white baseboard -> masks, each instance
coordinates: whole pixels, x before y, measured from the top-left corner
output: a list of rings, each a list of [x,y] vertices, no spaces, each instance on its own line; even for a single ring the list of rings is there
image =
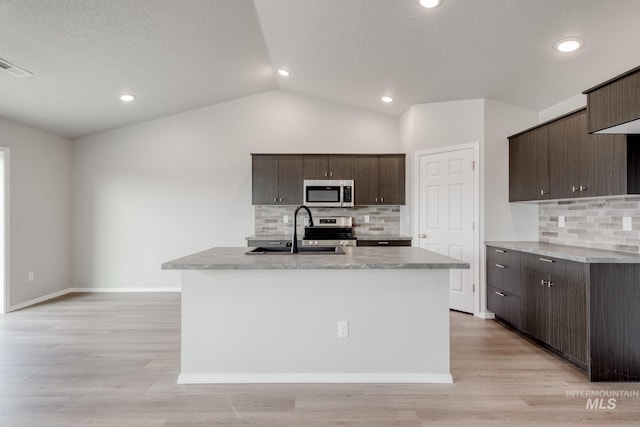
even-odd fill
[[[495,314],[491,312],[487,311],[484,312],[476,313],[475,316],[478,317],[482,319],[486,319],[488,320],[495,319]]]
[[[62,296],[72,292],[70,288],[66,289],[49,294],[33,299],[20,303],[10,306],[7,311],[8,312],[19,310],[42,302]]]
[[[181,288],[154,287],[152,288],[137,288],[69,288],[49,294],[23,302],[8,307],[7,312],[15,311],[49,300],[71,293],[85,293],[120,292],[124,293],[137,292],[181,292]]]
[[[74,288],[69,288],[69,292],[78,293],[113,293],[120,292],[124,293],[139,292],[181,292],[181,287],[102,287],[92,288],[76,287]]]
[[[453,380],[451,374],[427,374],[393,373],[384,374],[374,373],[360,373],[354,374],[346,373],[320,374],[302,373],[298,374],[282,373],[272,374],[180,374],[177,381],[178,384],[236,384],[259,383],[428,383],[451,384]]]

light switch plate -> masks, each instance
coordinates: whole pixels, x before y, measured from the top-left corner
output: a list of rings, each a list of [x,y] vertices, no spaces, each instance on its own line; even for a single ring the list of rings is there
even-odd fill
[[[630,217],[623,217],[623,231],[631,231],[632,229],[632,218]]]
[[[565,227],[565,216],[559,216],[558,219],[558,227],[562,227],[561,228]]]

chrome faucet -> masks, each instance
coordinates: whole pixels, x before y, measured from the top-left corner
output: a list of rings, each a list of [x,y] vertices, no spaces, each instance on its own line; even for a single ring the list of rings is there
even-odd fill
[[[298,212],[302,209],[306,210],[309,218],[309,226],[313,226],[313,220],[311,212],[305,205],[301,205],[296,209],[294,213],[293,224],[293,232],[291,249],[291,253],[299,253],[297,241],[297,218]]]

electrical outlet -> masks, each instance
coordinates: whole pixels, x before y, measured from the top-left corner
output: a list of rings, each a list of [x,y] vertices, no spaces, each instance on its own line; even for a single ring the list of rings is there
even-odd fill
[[[631,231],[632,229],[632,218],[630,217],[623,217],[623,231]]]
[[[364,221],[365,223],[369,223],[370,222],[370,218],[369,215],[365,215],[364,217]]]
[[[559,216],[558,219],[558,227],[565,227],[565,216]]]
[[[34,281],[34,272],[29,272],[28,275],[28,281],[30,282]]]
[[[341,338],[348,338],[349,336],[349,329],[348,322],[346,321],[339,321],[338,324],[338,337]]]
[[[284,215],[283,217],[283,221],[285,224],[289,222],[289,217],[288,215]]]

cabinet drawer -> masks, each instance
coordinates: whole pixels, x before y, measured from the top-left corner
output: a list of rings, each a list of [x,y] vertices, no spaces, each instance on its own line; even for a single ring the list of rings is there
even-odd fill
[[[488,262],[494,263],[511,265],[515,252],[511,250],[489,246],[486,246],[486,257]]]
[[[487,308],[496,314],[500,318],[519,328],[521,327],[521,321],[522,317],[521,312],[521,300],[519,296],[513,295],[501,289],[491,286],[487,286]]]
[[[520,271],[520,264],[519,260],[520,256],[518,252],[492,247],[487,247],[487,284],[506,291],[517,296],[521,296]]]
[[[367,247],[374,246],[411,246],[411,240],[357,240],[357,246]]]
[[[542,273],[577,281],[583,282],[586,280],[587,270],[587,264],[559,259],[551,257],[536,255],[535,257],[537,261],[537,270]]]

